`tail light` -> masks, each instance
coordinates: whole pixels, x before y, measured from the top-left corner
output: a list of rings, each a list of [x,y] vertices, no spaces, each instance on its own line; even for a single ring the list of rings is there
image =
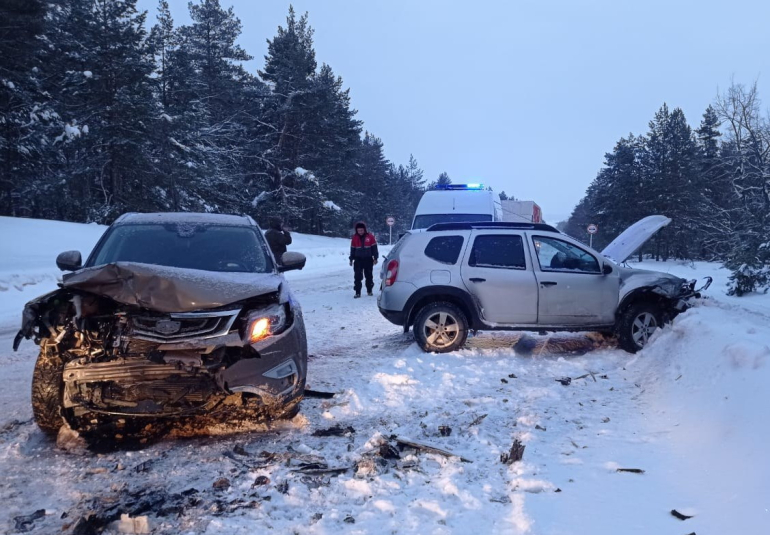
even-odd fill
[[[385,277],[385,286],[389,286],[393,285],[397,277],[399,264],[397,260],[390,260],[387,265]]]

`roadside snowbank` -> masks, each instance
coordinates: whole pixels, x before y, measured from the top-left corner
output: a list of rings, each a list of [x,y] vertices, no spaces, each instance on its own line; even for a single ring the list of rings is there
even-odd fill
[[[649,408],[645,415],[645,426],[650,433],[666,437],[665,446],[670,455],[664,455],[661,472],[680,475],[671,479],[671,484],[680,494],[683,504],[698,512],[687,531],[719,533],[761,533],[759,527],[770,523],[770,464],[767,457],[767,445],[770,441],[770,428],[767,424],[767,410],[770,402],[770,317],[760,315],[755,308],[770,305],[770,300],[753,298],[751,311],[712,301],[682,316],[670,327],[665,329],[639,357],[635,363],[647,388],[643,399]]]

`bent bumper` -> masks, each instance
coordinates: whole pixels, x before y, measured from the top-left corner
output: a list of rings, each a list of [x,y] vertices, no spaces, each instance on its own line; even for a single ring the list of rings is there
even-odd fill
[[[307,343],[304,324],[301,314],[297,314],[291,327],[285,332],[252,345],[255,355],[251,358],[242,358],[234,363],[218,374],[217,381],[228,392],[246,392],[259,395],[265,403],[288,402],[302,395],[307,373]]]

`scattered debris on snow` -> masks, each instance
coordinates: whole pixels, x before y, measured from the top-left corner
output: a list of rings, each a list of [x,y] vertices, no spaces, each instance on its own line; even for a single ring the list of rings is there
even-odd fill
[[[509,465],[521,461],[523,457],[524,451],[526,446],[521,443],[518,439],[515,439],[508,453],[501,454],[500,460],[503,464],[507,464]]]
[[[144,535],[152,533],[151,532],[149,521],[147,516],[132,517],[127,514],[121,514],[120,520],[116,524],[115,528],[119,533],[126,534]]]

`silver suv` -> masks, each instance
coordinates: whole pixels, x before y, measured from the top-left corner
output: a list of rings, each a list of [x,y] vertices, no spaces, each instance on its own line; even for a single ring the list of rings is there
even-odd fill
[[[437,224],[423,231],[411,231],[402,237],[383,263],[381,291],[377,304],[383,316],[406,331],[413,325],[415,338],[425,352],[450,352],[465,344],[469,331],[486,330],[582,331],[597,331],[617,335],[621,348],[633,353],[642,348],[656,329],[689,306],[688,302],[709,286],[711,279],[697,291],[694,283],[665,273],[635,269],[623,265],[627,258],[656,232],[672,220],[662,216],[650,216],[630,227],[600,253],[546,224],[482,222]]]

